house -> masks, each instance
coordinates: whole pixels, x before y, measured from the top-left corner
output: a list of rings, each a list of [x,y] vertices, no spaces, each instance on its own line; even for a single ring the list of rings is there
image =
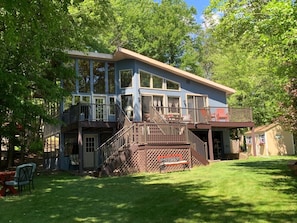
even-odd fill
[[[234,93],[234,89],[222,85],[123,48],[118,48],[114,54],[91,53],[85,53],[77,51],[68,51],[69,55],[73,60],[77,80],[65,80],[62,85],[73,93],[70,97],[65,99],[59,107],[60,117],[63,122],[62,126],[53,126],[47,125],[44,130],[45,146],[44,150],[45,158],[44,165],[48,168],[57,168],[66,170],[73,167],[70,163],[77,163],[79,170],[103,168],[110,173],[116,171],[125,172],[158,171],[159,167],[157,156],[171,154],[180,154],[189,162],[191,167],[197,165],[207,165],[209,160],[223,159],[224,153],[230,153],[230,129],[254,127],[251,108],[232,108],[227,106],[227,96]]]
[[[280,125],[276,123],[267,125],[261,126],[254,128],[255,139],[256,143],[256,150],[253,149],[252,140],[252,133],[253,132],[249,131],[245,133],[247,148],[247,152],[253,155],[260,156],[287,155],[295,155],[295,150],[293,134],[291,132],[287,131]],[[253,154],[255,150],[256,154]]]

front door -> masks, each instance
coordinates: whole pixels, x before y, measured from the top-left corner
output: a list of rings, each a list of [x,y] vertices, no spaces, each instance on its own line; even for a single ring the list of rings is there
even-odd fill
[[[85,134],[83,140],[83,160],[84,168],[93,168],[94,166],[94,151],[98,146],[98,135],[96,134]]]
[[[107,121],[107,112],[106,101],[105,97],[101,97],[97,96],[92,100],[94,100],[93,109],[93,116],[96,121]]]

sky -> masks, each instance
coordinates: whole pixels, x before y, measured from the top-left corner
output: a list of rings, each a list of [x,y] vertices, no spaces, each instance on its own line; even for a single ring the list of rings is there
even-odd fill
[[[197,22],[202,23],[202,21],[203,21],[201,17],[202,15],[203,10],[209,5],[210,0],[186,0],[184,1],[188,4],[186,5],[192,6],[197,9],[197,14],[196,18]]]

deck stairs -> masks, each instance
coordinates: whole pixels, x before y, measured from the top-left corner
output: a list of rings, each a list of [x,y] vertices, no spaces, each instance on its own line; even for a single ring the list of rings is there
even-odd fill
[[[129,163],[132,154],[144,146],[149,145],[171,146],[180,144],[188,146],[191,150],[191,155],[203,165],[208,165],[209,163],[207,157],[207,147],[203,141],[189,130],[187,128],[186,124],[178,124],[178,125],[166,122],[158,113],[153,117],[158,117],[148,122],[136,123],[132,123],[124,113],[122,113],[121,122],[121,129],[104,143],[94,151],[95,166],[95,170],[107,175],[113,175],[118,173],[125,174],[138,171],[130,168],[125,168],[125,163]]]

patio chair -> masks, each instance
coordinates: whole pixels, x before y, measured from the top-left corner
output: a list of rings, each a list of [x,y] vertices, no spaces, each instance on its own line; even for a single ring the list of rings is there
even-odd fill
[[[216,120],[219,121],[221,120],[228,121],[229,117],[228,118],[228,113],[225,112],[225,108],[217,108],[216,111]]]
[[[69,157],[69,159],[70,163],[69,161],[70,168],[69,166],[70,170],[78,170],[79,166],[79,154],[70,154]]]
[[[5,184],[9,186],[13,186],[18,188],[18,193],[20,194],[25,186],[28,185],[30,193],[31,193],[30,180],[30,176],[32,175],[33,165],[31,164],[24,164],[17,166],[16,171],[14,178],[14,180],[8,181],[5,182]]]
[[[35,189],[34,186],[33,180],[36,169],[36,163],[32,163],[34,162],[30,163],[28,163],[32,165],[32,171],[30,177],[30,183],[32,187],[32,189]]]

